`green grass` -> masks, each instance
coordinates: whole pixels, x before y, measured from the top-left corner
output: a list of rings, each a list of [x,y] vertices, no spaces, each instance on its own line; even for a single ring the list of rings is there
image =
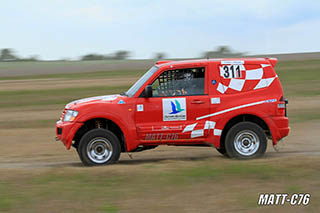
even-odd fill
[[[290,185],[286,187],[286,192],[291,194],[294,193],[302,193],[304,192],[303,187],[302,187],[299,185]]]
[[[130,210],[123,207],[122,201],[133,199],[152,201],[156,204],[163,198],[177,194],[183,194],[188,202],[193,202],[191,194],[196,190],[204,185],[208,186],[207,196],[216,193],[213,189],[224,187],[220,197],[229,198],[232,193],[232,204],[238,206],[240,210],[257,210],[256,204],[259,193],[268,192],[292,193],[297,192],[308,192],[312,194],[311,203],[313,209],[319,209],[320,200],[319,187],[320,172],[318,168],[319,162],[299,160],[295,163],[290,160],[283,160],[267,162],[254,161],[237,161],[233,160],[221,163],[211,159],[195,162],[161,163],[153,164],[149,162],[141,165],[131,165],[135,169],[126,169],[126,165],[117,165],[113,167],[89,168],[52,168],[33,171],[29,170],[18,171],[1,169],[0,182],[0,211],[13,211],[20,212],[26,210],[33,212],[48,209],[45,207],[56,205],[55,210],[80,212],[84,211],[113,212]],[[78,88],[64,88],[41,90],[0,91],[0,109],[7,109],[15,107],[24,111],[24,108],[41,110],[54,106],[62,110],[63,106],[73,100],[93,96],[119,93],[127,90],[129,86],[102,86],[88,87],[80,84]],[[279,62],[276,69],[284,88],[285,95],[291,97],[312,96],[317,99],[320,95],[320,59],[301,62]],[[120,70],[113,71],[71,74],[57,74],[13,77],[4,79],[10,80],[56,78],[117,78],[140,75],[145,71],[130,71]],[[53,127],[56,120],[44,119],[45,120],[19,121],[12,121],[0,122],[0,129]],[[289,111],[290,122],[301,122],[320,118],[320,113],[316,108],[308,111],[303,110]],[[179,204],[174,202],[170,206],[173,210]],[[154,208],[158,211],[163,207],[159,206]],[[132,202],[132,209],[136,204]]]
[[[236,177],[241,179],[242,178],[246,178],[249,180],[255,180],[268,181],[272,179],[276,175],[281,176],[283,171],[275,167],[268,165],[253,165],[241,162],[237,162],[235,163],[231,163],[223,166],[217,165],[211,165],[209,164],[201,166],[189,168],[180,169],[174,172],[162,172],[157,178],[158,185],[164,185],[162,186],[170,185],[174,185],[177,187],[186,185],[195,184],[195,182],[202,182],[213,181],[220,182],[226,179],[232,179]]]
[[[98,60],[78,61],[20,61],[14,62],[16,61],[10,62],[1,62],[0,64],[0,68],[13,67],[21,66],[22,67],[26,67],[31,66],[29,67],[40,66],[46,67],[55,66],[53,67],[58,66],[79,65],[83,65],[81,66],[87,65],[106,64],[120,64],[134,62],[149,62],[154,60],[146,59],[126,59],[124,60]]]
[[[227,165],[222,167],[209,165],[197,167],[193,168],[183,169],[176,173],[175,173],[173,177],[177,177],[180,181],[186,178],[188,180],[200,180],[211,179],[209,180],[215,179],[219,181],[226,177],[246,177],[250,179],[262,179],[260,180],[272,179],[272,176],[282,174],[279,168],[273,167],[269,165],[253,165],[241,162],[237,162],[235,163],[231,163]]]
[[[69,206],[63,202],[72,203],[73,211],[83,210],[116,212],[122,209],[122,201],[126,199],[142,199],[152,197],[156,198],[162,195],[178,193],[183,191],[195,189],[204,184],[210,187],[221,185],[224,186],[226,191],[220,196],[224,196],[230,192],[234,192],[235,200],[236,204],[245,209],[253,209],[257,206],[253,204],[258,200],[258,194],[267,191],[273,190],[273,192],[292,193],[297,191],[302,192],[306,191],[306,180],[315,180],[320,178],[320,172],[316,166],[310,167],[303,167],[303,161],[297,161],[293,163],[290,161],[286,161],[282,164],[269,162],[258,163],[254,161],[233,161],[227,162],[222,165],[213,163],[209,160],[200,162],[191,166],[185,163],[181,164],[170,164],[169,169],[165,169],[168,165],[159,163],[161,168],[153,168],[139,167],[135,170],[115,170],[115,168],[101,167],[101,169],[91,168],[76,169],[72,168],[53,169],[40,173],[26,173],[22,176],[17,176],[13,178],[6,176],[0,176],[0,211],[13,210],[20,210],[26,208],[31,210],[38,205],[45,205],[53,200],[59,204]],[[320,196],[316,189],[310,192],[315,198]],[[245,197],[240,193],[245,191]],[[60,206],[56,208],[66,208]],[[300,182],[299,186],[295,185]]]
[[[100,208],[100,211],[110,213],[115,213],[120,211],[121,210],[117,207],[113,205],[105,204]]]
[[[303,110],[299,111],[295,111],[291,113],[288,114],[289,119],[290,123],[296,123],[308,121],[315,120],[320,120],[320,111],[317,109],[313,109],[315,110],[307,111]]]
[[[28,90],[6,91],[0,91],[0,108],[23,107],[37,106],[50,107],[48,106],[58,105],[62,107],[70,101],[86,97],[110,94],[119,93],[127,90],[131,85],[121,86],[102,86],[88,87],[80,85],[78,88],[64,88],[41,90]],[[289,98],[300,96],[302,97],[311,96],[316,98],[320,96],[320,60],[311,60],[305,61],[279,62],[276,67],[276,71],[283,85],[285,96]],[[28,76],[20,76],[4,79],[25,79],[58,78],[74,79],[79,78],[120,78],[130,76],[141,76],[145,71],[131,70],[119,70],[117,71],[112,71],[85,73],[53,74]],[[297,112],[289,113],[290,122],[300,122],[310,120],[319,119],[320,115],[315,109],[311,113],[307,112]],[[36,122],[30,123],[30,126],[37,127],[43,122],[44,126],[48,126],[51,121],[38,121]],[[12,127],[17,126],[23,127],[20,124],[8,122],[8,126]],[[0,126],[6,125],[0,123]],[[10,64],[10,66],[14,66],[14,64]]]
[[[131,76],[136,76],[143,73],[151,67],[154,62],[151,60],[107,60],[103,61],[58,61],[36,62],[0,62],[0,80],[10,80],[31,79],[54,78],[92,78],[103,77],[124,76],[122,75]],[[60,74],[53,74],[58,73]]]
[[[14,201],[17,199],[12,198],[12,196],[9,192],[9,190],[5,185],[0,183],[0,211],[3,210],[8,210],[17,203]],[[7,193],[4,193],[5,192]]]
[[[104,95],[111,94],[117,94],[125,91],[129,88],[129,84],[128,86],[102,86],[90,87],[68,88],[55,89],[43,90],[28,90],[6,91],[0,91],[0,108],[11,108],[12,106],[16,107],[37,106],[42,105],[40,106],[45,106],[59,104],[66,104],[73,100],[94,96]]]
[[[47,128],[49,127],[54,128],[57,120],[60,118],[58,116],[56,119],[36,120],[25,120],[15,121],[17,120],[11,121],[12,120],[6,121],[0,121],[0,129],[5,129],[24,128]]]
[[[307,61],[291,61],[281,62],[281,61],[277,64],[275,68],[283,87],[285,95],[288,97],[303,96],[320,96],[320,60],[309,60]]]
[[[8,211],[16,206],[23,205],[28,199],[29,198],[22,195],[17,191],[18,192],[14,192],[11,190],[13,186],[14,188],[17,186],[16,183],[3,183],[1,180],[0,182],[0,211]]]
[[[39,70],[43,70],[44,74],[47,70],[53,70],[59,68],[64,68],[67,72],[70,70],[75,70],[80,67],[88,67],[88,70],[90,70],[90,67],[105,65],[117,65],[128,64],[128,69],[131,69],[130,64],[135,64],[135,62],[142,62],[148,64],[152,64],[154,60],[150,60],[147,59],[143,60],[108,60],[86,61],[49,61],[27,62],[0,62],[0,70],[25,70],[26,74],[28,70],[32,70],[36,69]]]
[[[0,77],[0,80],[23,80],[42,79],[48,79],[52,78],[65,79],[91,79],[104,78],[125,77],[138,77],[143,75],[147,70],[114,70],[112,71],[105,71],[89,72],[73,73],[53,74],[30,75],[21,76],[7,77]]]
[[[77,95],[85,93],[99,92],[119,90],[120,89],[128,89],[129,85],[127,86],[128,85],[124,86],[101,86],[87,87],[67,88],[52,89],[42,90],[25,90],[5,91],[0,91],[0,96],[17,96],[19,95],[24,96],[28,95],[30,96],[34,96],[38,95],[40,96],[61,95],[61,94],[68,95]]]
[[[280,61],[282,60],[278,61],[278,62],[276,66],[278,67],[281,66],[283,68],[293,68],[301,66],[307,66],[305,65],[312,66],[319,66],[319,64],[320,60],[318,59],[310,59],[308,60],[296,60]]]

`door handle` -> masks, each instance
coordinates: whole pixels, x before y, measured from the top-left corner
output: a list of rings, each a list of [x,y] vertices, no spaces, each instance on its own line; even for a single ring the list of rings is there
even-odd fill
[[[194,100],[190,103],[193,104],[204,104],[205,102],[197,99],[195,100]]]

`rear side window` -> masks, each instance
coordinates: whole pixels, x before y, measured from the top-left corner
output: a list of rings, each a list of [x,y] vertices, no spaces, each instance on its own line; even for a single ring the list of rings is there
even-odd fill
[[[233,94],[265,88],[271,85],[276,76],[270,64],[220,64],[219,67],[220,82],[217,88],[218,91],[223,94]]]
[[[153,92],[153,97],[160,97],[179,96],[202,95],[204,94],[205,76],[205,68],[201,67],[202,68],[191,68],[171,70],[164,71],[152,84]]]

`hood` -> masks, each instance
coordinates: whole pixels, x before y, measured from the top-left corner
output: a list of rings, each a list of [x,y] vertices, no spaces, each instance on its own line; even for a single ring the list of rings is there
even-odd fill
[[[67,109],[75,105],[91,102],[95,101],[110,102],[115,100],[121,95],[115,94],[117,95],[113,95],[99,96],[86,98],[73,101],[69,103],[64,107],[67,108]]]

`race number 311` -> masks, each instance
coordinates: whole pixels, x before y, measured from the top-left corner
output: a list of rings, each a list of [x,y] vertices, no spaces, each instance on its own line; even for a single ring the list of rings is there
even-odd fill
[[[241,72],[240,65],[223,65],[220,70],[220,74],[223,78],[227,79],[232,78],[241,78]]]

